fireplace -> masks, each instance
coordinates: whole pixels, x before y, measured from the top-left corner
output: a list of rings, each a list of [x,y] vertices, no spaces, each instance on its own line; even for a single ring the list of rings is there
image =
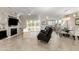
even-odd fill
[[[17,28],[12,28],[11,31],[11,36],[17,34]]]

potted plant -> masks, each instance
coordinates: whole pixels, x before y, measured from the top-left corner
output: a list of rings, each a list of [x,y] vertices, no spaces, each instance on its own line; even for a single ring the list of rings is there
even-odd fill
[[[68,28],[65,27],[63,30],[64,31],[68,33],[69,33],[70,29],[69,31]]]

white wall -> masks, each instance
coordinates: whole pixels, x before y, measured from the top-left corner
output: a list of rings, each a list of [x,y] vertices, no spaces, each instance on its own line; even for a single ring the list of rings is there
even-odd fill
[[[68,28],[71,30],[75,30],[75,17],[72,16],[74,15],[70,15],[70,19],[68,21]]]
[[[20,13],[17,12],[12,10],[9,8],[4,8],[6,7],[2,8],[0,6],[0,24],[6,24],[4,25],[8,24],[6,23],[8,19],[8,15],[15,17],[19,16],[17,15],[20,14]],[[24,14],[23,17],[19,18],[23,25],[25,24],[25,23],[26,19],[25,21],[26,17]],[[23,15],[21,15],[21,16],[22,16]],[[26,26],[24,26],[24,27],[25,27]]]
[[[26,20],[24,19],[26,19],[25,15],[22,14],[21,16],[23,16],[21,18],[17,15],[21,14],[17,12],[12,10],[13,9],[7,8],[1,8],[0,6],[0,24],[3,25],[3,28],[4,26],[8,33],[7,34],[9,37],[10,35],[10,29],[12,28],[8,27],[8,15],[15,17],[19,18],[17,17],[19,17],[20,22],[18,26],[18,33],[21,32],[22,29],[25,28]]]
[[[75,17],[72,15],[70,15],[70,19],[68,21],[68,29],[72,31],[70,32],[74,35],[79,35],[79,26],[77,25],[75,25]],[[64,23],[66,24],[63,24],[64,27],[67,27],[67,22]]]

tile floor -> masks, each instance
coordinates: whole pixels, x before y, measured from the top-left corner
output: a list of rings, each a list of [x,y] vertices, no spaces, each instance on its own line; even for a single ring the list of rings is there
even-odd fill
[[[79,51],[79,41],[78,40],[74,40],[71,38],[67,38],[61,37],[61,38],[54,32],[53,31],[52,36],[48,44],[38,41],[36,35],[38,34],[34,35],[33,33],[35,32],[31,33],[23,32],[25,33],[23,33],[18,36],[7,39],[0,40],[0,51]]]

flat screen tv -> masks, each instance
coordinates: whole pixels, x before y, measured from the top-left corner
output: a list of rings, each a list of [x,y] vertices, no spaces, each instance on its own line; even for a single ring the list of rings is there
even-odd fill
[[[8,25],[11,26],[17,26],[18,24],[18,19],[16,18],[9,18],[8,21]]]

